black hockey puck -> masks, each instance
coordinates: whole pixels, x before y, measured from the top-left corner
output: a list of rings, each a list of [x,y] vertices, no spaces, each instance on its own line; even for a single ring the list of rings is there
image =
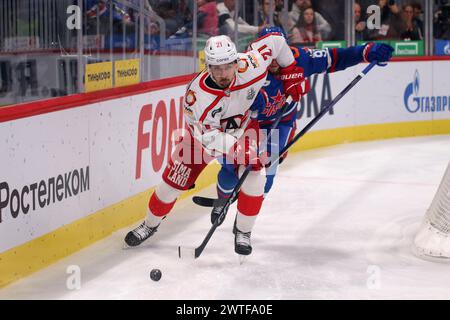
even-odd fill
[[[160,270],[158,269],[152,269],[150,273],[150,278],[154,281],[159,281],[161,278],[162,274]]]

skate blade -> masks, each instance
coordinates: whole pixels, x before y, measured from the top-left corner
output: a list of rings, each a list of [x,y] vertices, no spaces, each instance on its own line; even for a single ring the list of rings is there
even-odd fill
[[[155,244],[149,241],[149,242],[138,244],[140,245],[134,246],[130,246],[125,243],[123,243],[122,248],[122,250],[131,250],[146,249],[153,248],[154,245]]]
[[[129,250],[141,248],[145,248],[145,244],[144,246],[141,242],[141,244],[136,246],[132,246],[128,245],[125,241],[124,243],[123,241],[122,250]]]
[[[238,255],[239,263],[241,265],[243,265],[245,261],[246,261],[248,256],[246,255]]]
[[[128,245],[127,243],[123,242],[122,249],[123,250],[128,250],[134,248],[134,247]]]

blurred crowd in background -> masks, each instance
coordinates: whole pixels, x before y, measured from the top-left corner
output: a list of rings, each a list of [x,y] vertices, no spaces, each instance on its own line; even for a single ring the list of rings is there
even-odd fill
[[[450,0],[280,0],[114,0],[3,0],[0,4],[0,44],[2,49],[6,48],[7,39],[16,36],[39,36],[40,48],[47,47],[44,43],[68,47],[72,46],[63,31],[65,15],[64,9],[71,4],[81,5],[83,17],[83,36],[97,36],[95,45],[104,48],[116,47],[138,48],[140,42],[144,42],[145,49],[177,49],[170,45],[176,43],[174,39],[197,39],[225,33],[235,40],[241,36],[255,36],[264,26],[273,25],[282,27],[288,35],[290,42],[312,46],[321,41],[345,41],[352,45],[346,29],[351,22],[355,41],[412,40],[423,40],[426,36],[425,6],[432,1],[432,12],[429,12],[431,23],[429,38],[450,40]],[[374,29],[368,28],[368,21],[372,13],[368,8],[374,5],[379,6],[379,26]],[[55,30],[59,38],[52,38],[53,34],[43,35],[43,29]],[[185,47],[179,46],[178,49],[192,50],[185,41]],[[349,10],[348,2],[353,7]]]
[[[202,50],[208,37],[221,34],[228,35],[237,45],[239,51],[244,51],[261,29],[267,26],[278,26],[284,29],[291,45],[314,47],[345,47],[371,41],[389,42],[395,49],[395,56],[450,55],[450,0],[183,0],[0,0],[0,105],[4,105],[81,92],[85,90],[86,66],[90,64],[137,59],[140,65],[140,82],[193,73],[202,67]]]
[[[192,1],[182,0],[145,0],[145,7],[162,20],[148,19],[146,32],[150,34],[159,35],[160,29],[160,21],[164,21],[165,37],[191,37],[193,32],[193,20],[195,15],[199,35],[210,36],[220,34],[233,35],[237,26],[238,33],[256,35],[260,29],[268,25],[274,25],[283,27],[292,43],[311,43],[327,40],[345,40],[345,13],[342,0],[274,0],[240,1],[239,8],[236,0],[196,0]],[[353,5],[356,39],[361,40],[379,40],[388,39],[411,40],[421,40],[424,36],[424,0],[357,0]],[[435,38],[450,39],[450,2],[445,0],[434,0],[433,30]],[[131,27],[138,18],[134,10],[128,10],[123,1],[114,0],[115,6],[114,19],[115,27],[120,29],[122,24]],[[107,20],[109,16],[106,0],[87,0],[87,15],[92,20],[97,16],[96,11],[98,7],[102,8],[98,13]],[[378,5],[381,10],[381,29],[367,29],[366,22],[369,17],[366,10],[370,5]],[[139,0],[130,0],[130,2],[139,2]]]

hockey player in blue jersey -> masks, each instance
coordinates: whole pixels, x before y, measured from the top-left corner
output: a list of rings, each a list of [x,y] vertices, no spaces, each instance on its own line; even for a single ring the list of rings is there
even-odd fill
[[[295,135],[297,112],[297,103],[284,107],[286,101],[281,81],[279,77],[279,66],[275,59],[270,66],[265,86],[261,90],[251,109],[258,111],[258,121],[261,129],[268,134],[282,111],[281,119],[268,141],[266,151],[270,154],[281,150]],[[312,75],[326,72],[331,73],[345,69],[363,62],[369,62],[376,61],[380,64],[390,60],[394,49],[386,44],[367,43],[369,44],[341,49],[312,49],[297,47],[291,47],[298,66],[304,69],[304,75],[306,79]],[[233,190],[239,179],[234,164],[223,163],[218,176],[217,192],[218,196],[211,214],[212,223],[217,219],[226,201],[231,195]],[[266,173],[266,180],[264,196],[269,192],[273,184],[278,165],[276,162]],[[287,39],[283,29],[276,27],[267,27],[260,32],[259,37],[263,37],[271,33],[281,34]]]

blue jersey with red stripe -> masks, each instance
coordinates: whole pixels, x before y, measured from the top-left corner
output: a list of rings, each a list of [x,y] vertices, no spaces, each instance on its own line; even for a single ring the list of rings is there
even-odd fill
[[[313,49],[298,47],[291,47],[298,66],[303,68],[306,78],[314,74],[326,72],[330,73],[343,70],[350,67],[367,60],[365,50],[367,45],[357,46],[342,49],[338,48],[326,49]],[[252,106],[252,110],[258,110],[258,119],[262,127],[267,127],[276,120],[285,102],[283,86],[281,80],[275,75],[269,72],[267,78],[266,82],[257,97]],[[296,119],[297,104],[292,104],[284,113],[280,122],[286,125],[293,125]]]
[[[357,46],[344,49],[333,49],[313,50],[306,48],[296,47],[292,47],[297,65],[303,68],[306,78],[318,73],[340,71],[357,64],[363,61],[367,61],[367,45],[363,46]],[[258,95],[251,108],[258,111],[258,120],[262,129],[270,129],[282,110],[285,103],[283,86],[281,81],[273,74],[269,72],[265,83]],[[292,137],[295,131],[295,124],[297,112],[297,104],[294,103],[285,110],[281,120],[277,127],[278,131],[278,139],[274,139],[270,138],[267,145],[267,150],[271,154],[273,150],[281,150],[288,142]],[[217,189],[219,197],[229,197],[238,180],[235,166],[223,164],[219,173]],[[266,181],[264,192],[266,195],[272,187],[278,164],[270,168],[270,170],[266,171]]]

